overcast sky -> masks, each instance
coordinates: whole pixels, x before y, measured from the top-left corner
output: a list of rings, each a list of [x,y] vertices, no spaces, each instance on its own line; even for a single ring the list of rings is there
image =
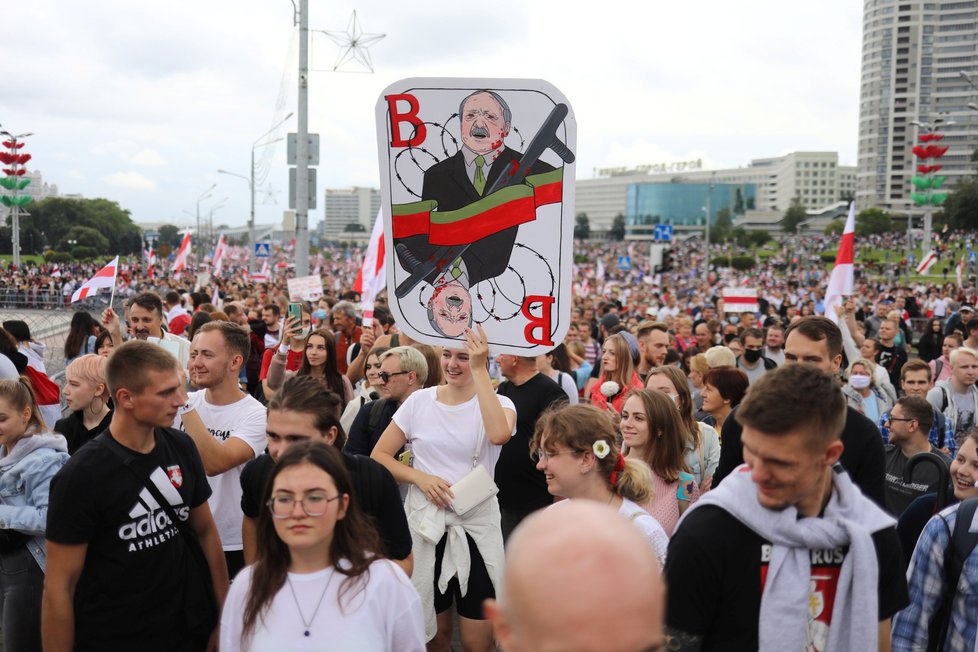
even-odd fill
[[[498,0],[490,3],[311,0],[310,28],[344,31],[355,8],[364,32],[388,35],[370,49],[375,74],[311,73],[309,130],[321,134],[318,208],[310,212],[311,226],[323,219],[323,189],[379,185],[373,108],[381,90],[392,82],[405,77],[526,77],[547,79],[568,96],[578,121],[578,179],[591,178],[595,168],[702,158],[707,167],[746,166],[751,159],[801,150],[839,151],[841,165],[856,164],[862,1],[824,0],[818,3],[765,0],[737,3],[718,0],[562,2]],[[201,205],[203,214],[227,196],[226,204],[214,212],[214,224],[244,225],[248,212],[248,184],[243,180],[216,173],[220,167],[247,176],[251,145],[296,105],[297,33],[289,0],[171,0],[165,2],[30,0],[5,5],[0,102],[0,125],[13,132],[35,132],[25,149],[35,156],[30,165],[63,192],[114,199],[138,221],[193,222],[197,198],[214,182],[219,185]],[[288,206],[284,141],[275,146],[264,183],[258,184],[257,222],[276,222]],[[310,47],[312,69],[332,69],[340,48],[315,32]],[[293,116],[281,132],[296,130]]]

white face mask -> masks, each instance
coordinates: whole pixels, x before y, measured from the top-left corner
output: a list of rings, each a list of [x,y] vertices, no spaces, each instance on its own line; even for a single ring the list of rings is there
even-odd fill
[[[865,389],[869,387],[871,383],[871,380],[869,376],[861,375],[852,375],[849,379],[849,383],[853,388],[858,389]]]

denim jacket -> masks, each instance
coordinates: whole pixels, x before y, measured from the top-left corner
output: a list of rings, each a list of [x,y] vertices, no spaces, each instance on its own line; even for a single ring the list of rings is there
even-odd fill
[[[4,447],[0,447],[0,529],[10,529],[33,535],[26,545],[43,572],[45,568],[45,531],[51,479],[69,459],[66,440],[63,436],[52,433],[38,433],[20,438],[9,452]]]

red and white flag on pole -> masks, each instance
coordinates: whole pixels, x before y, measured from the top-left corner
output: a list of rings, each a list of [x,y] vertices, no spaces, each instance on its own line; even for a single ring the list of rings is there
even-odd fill
[[[938,260],[936,253],[932,250],[925,253],[916,269],[916,274],[925,274]]]
[[[153,268],[156,262],[156,254],[152,246],[150,246],[145,253],[148,275],[148,279],[152,281],[154,274],[154,270]]]
[[[191,234],[188,230],[184,235],[183,239],[175,258],[172,269],[172,272],[177,273],[183,271],[187,266],[187,260],[191,252]]]
[[[956,274],[958,287],[963,288],[963,274],[965,263],[965,254],[962,255],[956,267]]]
[[[759,306],[756,288],[741,288],[726,288],[722,289],[723,309],[725,313],[758,312]]]
[[[837,324],[838,318],[835,307],[842,305],[843,297],[852,295],[854,290],[854,239],[855,203],[851,201],[847,218],[835,261],[829,280],[825,298],[825,316]]]
[[[383,217],[381,212],[379,211],[373,227],[371,236],[362,265],[354,283],[353,289],[361,294],[361,307],[363,311],[363,325],[369,327],[372,323],[374,298],[386,284],[385,246],[383,230]]]
[[[251,280],[257,282],[267,282],[270,276],[270,272],[268,258],[265,258],[261,270],[251,275]]]
[[[213,274],[215,276],[220,276],[222,271],[223,261],[227,252],[227,245],[226,245],[224,236],[222,233],[217,244],[212,262]]]
[[[99,289],[106,288],[114,288],[115,283],[118,271],[119,260],[118,256],[101,269],[90,279],[84,283],[72,294],[71,301],[73,303],[84,299],[91,295],[96,294]]]

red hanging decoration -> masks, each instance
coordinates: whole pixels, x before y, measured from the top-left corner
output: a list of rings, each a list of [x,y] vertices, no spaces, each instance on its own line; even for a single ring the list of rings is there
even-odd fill
[[[2,143],[4,147],[11,149],[20,149],[26,144],[22,142],[10,141],[3,141]]]
[[[912,153],[919,158],[924,159],[929,158],[926,147],[919,145],[912,147]]]

